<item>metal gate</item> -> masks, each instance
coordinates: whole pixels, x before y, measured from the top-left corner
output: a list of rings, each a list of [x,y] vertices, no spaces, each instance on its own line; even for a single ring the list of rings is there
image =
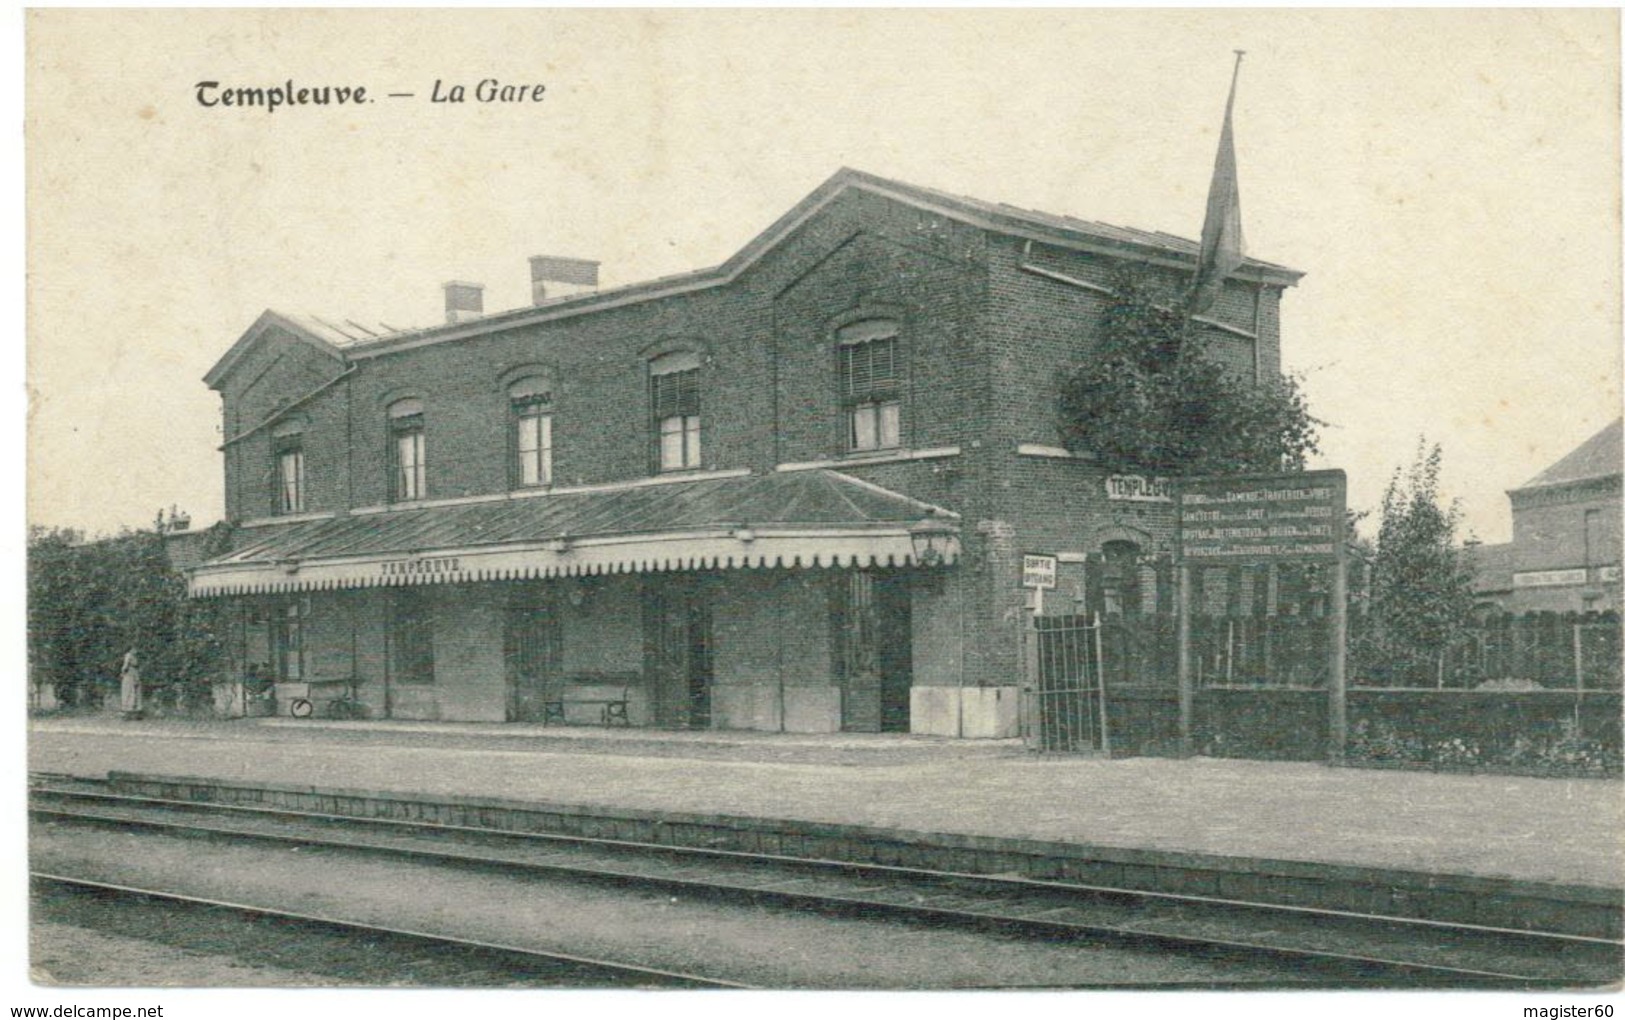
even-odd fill
[[[1110,752],[1110,739],[1107,733],[1101,623],[1098,613],[1093,616],[1031,617],[1028,625],[1028,682],[1027,743],[1036,750],[1062,752],[1089,751]]]

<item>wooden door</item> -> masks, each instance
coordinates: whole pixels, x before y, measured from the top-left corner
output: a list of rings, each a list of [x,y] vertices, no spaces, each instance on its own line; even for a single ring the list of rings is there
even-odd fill
[[[550,685],[557,680],[560,664],[561,647],[559,623],[551,608],[541,599],[532,596],[515,601],[506,611],[505,632],[505,658],[508,681],[507,720],[515,722],[545,722],[544,704]]]
[[[702,579],[674,576],[651,581],[645,589],[646,672],[652,680],[655,724],[671,728],[709,728],[711,724],[711,614]]]
[[[876,660],[880,676],[880,728],[882,732],[910,732],[910,693],[912,682],[912,630],[910,590],[905,577],[895,573],[877,574],[874,590],[875,632],[878,646]]]
[[[842,688],[842,725],[844,730],[862,732],[907,732],[910,727],[909,703],[912,680],[912,633],[909,586],[905,576],[892,572],[854,570],[837,577],[831,613],[836,642],[838,675]]]

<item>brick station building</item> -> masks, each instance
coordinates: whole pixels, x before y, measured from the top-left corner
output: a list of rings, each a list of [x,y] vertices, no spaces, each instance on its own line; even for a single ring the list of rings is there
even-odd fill
[[[1165,550],[1173,517],[1166,490],[1148,480],[1113,478],[1062,447],[1056,409],[1059,375],[1088,356],[1117,270],[1127,264],[1181,286],[1196,266],[1194,241],[1000,206],[842,169],[719,267],[598,291],[594,262],[532,258],[534,305],[485,315],[477,284],[447,284],[447,322],[416,331],[265,312],[205,376],[223,400],[226,515],[212,558],[190,571],[193,596],[228,600],[231,670],[293,696],[313,681],[353,681],[369,718],[540,721],[544,702],[572,689],[571,721],[598,719],[591,694],[624,690],[632,725],[828,732],[853,729],[1001,738],[1017,733],[1023,553],[1058,557],[1053,606],[1071,612],[1092,597],[1105,609],[1153,598],[1139,557]],[[1260,380],[1279,373],[1279,298],[1301,273],[1248,259],[1201,322],[1208,346],[1235,371]]]
[[[1520,613],[1534,611],[1583,612],[1617,612],[1622,608],[1621,535],[1622,421],[1617,419],[1529,481],[1508,493],[1513,523],[1513,541],[1474,548],[1475,592],[1481,607]]]

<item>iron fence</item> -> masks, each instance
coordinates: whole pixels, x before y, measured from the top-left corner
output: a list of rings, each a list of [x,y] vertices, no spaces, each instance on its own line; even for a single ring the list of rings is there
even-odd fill
[[[1103,668],[1103,628],[1097,616],[1034,617],[1030,624],[1033,632],[1029,646],[1032,650],[1028,744],[1044,751],[1110,751],[1105,718],[1105,678]]]
[[[1351,636],[1351,676],[1356,686],[1404,688],[1480,688],[1508,690],[1619,690],[1622,683],[1622,627],[1619,613],[1534,612],[1525,614],[1497,614],[1481,616],[1432,648],[1422,650],[1385,646],[1379,626],[1374,620],[1354,617]]]

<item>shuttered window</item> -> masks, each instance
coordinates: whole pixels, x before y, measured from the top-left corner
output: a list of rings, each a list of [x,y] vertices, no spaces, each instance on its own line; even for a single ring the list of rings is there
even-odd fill
[[[895,324],[883,321],[869,321],[846,327],[840,331],[841,344],[837,349],[840,392],[846,421],[846,442],[848,450],[859,451],[896,448],[901,445],[901,415],[899,354]]]
[[[895,398],[897,387],[896,356],[896,338],[890,337],[845,345],[841,349],[842,372],[844,396],[853,400]]]
[[[692,469],[701,467],[701,428],[698,355],[686,352],[679,352],[658,358],[650,363],[650,393],[656,445],[655,460],[660,471]]]

